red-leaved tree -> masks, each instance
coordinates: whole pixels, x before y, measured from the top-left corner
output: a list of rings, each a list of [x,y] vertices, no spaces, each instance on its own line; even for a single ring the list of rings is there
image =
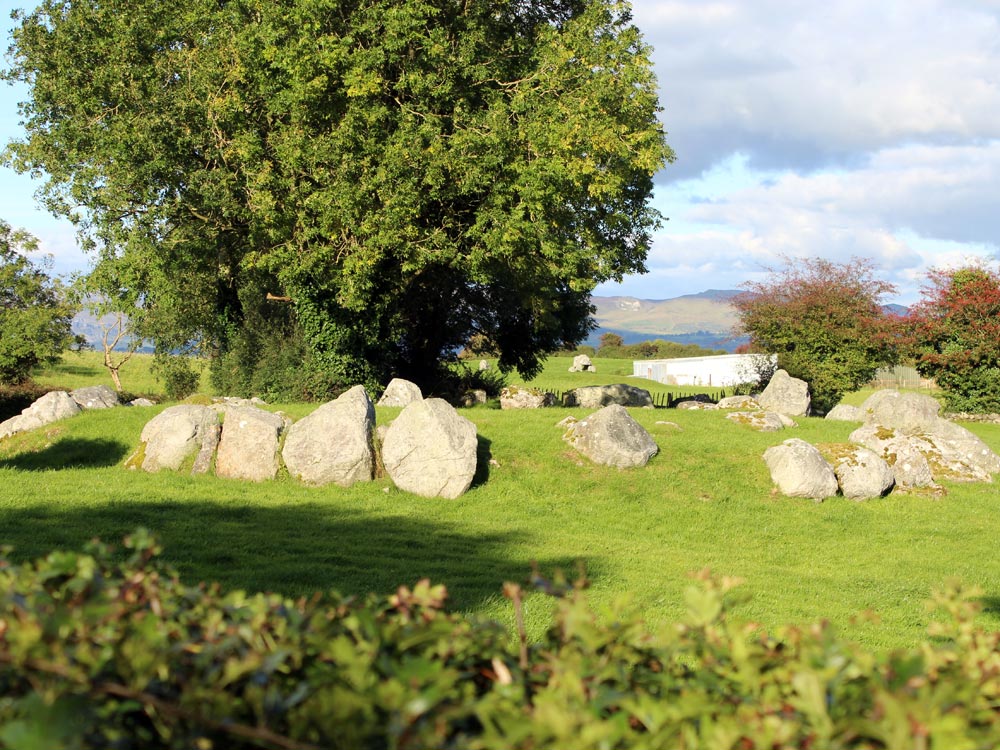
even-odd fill
[[[896,362],[897,351],[890,318],[882,307],[883,298],[895,292],[894,285],[876,278],[873,262],[857,257],[844,264],[817,258],[807,259],[787,259],[784,269],[772,271],[766,280],[744,284],[745,292],[732,300],[740,319],[737,333],[750,336],[750,350],[778,354],[778,367],[809,383],[814,410],[823,413],[836,404],[843,394],[857,389],[871,380],[878,368]]]
[[[914,340],[914,352],[918,371],[926,377],[933,377],[945,393],[949,409],[968,412],[1000,412],[1000,273],[984,265],[972,265],[957,269],[930,271],[921,302],[912,308],[908,319]]]

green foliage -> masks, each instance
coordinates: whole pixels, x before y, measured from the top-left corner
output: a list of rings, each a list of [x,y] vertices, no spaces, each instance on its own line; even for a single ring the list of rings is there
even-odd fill
[[[74,341],[69,327],[75,310],[67,300],[62,286],[47,275],[44,270],[31,262],[25,254],[37,250],[37,240],[23,231],[13,230],[6,222],[0,221],[0,385],[18,384],[26,380],[33,368],[39,365],[54,362]]]
[[[659,214],[648,205],[653,174],[673,158],[657,118],[656,88],[648,51],[631,19],[629,4],[618,0],[458,3],[447,0],[374,0],[346,5],[326,0],[162,3],[157,0],[44,0],[35,11],[18,16],[7,78],[27,84],[26,138],[9,146],[6,159],[18,170],[48,173],[43,194],[51,211],[77,219],[83,239],[142,302],[160,351],[199,341],[214,355],[224,355],[251,328],[256,306],[271,291],[291,298],[293,314],[317,369],[340,385],[384,383],[396,374],[424,383],[438,378],[441,359],[478,332],[497,344],[500,369],[535,374],[545,353],[584,337],[591,327],[589,296],[596,284],[641,270]]]
[[[601,357],[616,359],[661,359],[710,356],[727,354],[726,350],[716,349],[708,349],[695,344],[685,344],[659,339],[651,340],[628,345],[622,343],[617,345],[605,344],[603,335],[602,342],[597,354]]]
[[[182,400],[197,392],[200,380],[200,375],[192,365],[190,357],[183,355],[156,355],[154,366],[157,376],[163,383],[165,396],[169,399],[177,401]]]
[[[157,560],[157,542],[141,530],[126,541],[128,558],[119,562],[98,542],[83,553],[55,552],[42,559],[0,569],[0,677],[0,739],[10,750],[125,747],[160,748],[458,748],[696,748],[769,747],[799,748],[994,747],[1000,740],[1000,636],[973,625],[976,592],[951,584],[934,594],[934,607],[945,616],[931,628],[935,640],[910,650],[877,656],[839,639],[827,624],[773,631],[731,619],[737,581],[701,573],[684,594],[686,613],[680,623],[653,635],[623,601],[599,613],[589,602],[583,586],[533,575],[532,584],[556,598],[549,626],[539,642],[510,638],[498,625],[447,613],[444,588],[425,581],[361,601],[330,593],[292,601],[273,594],[224,593],[216,585],[189,587]],[[505,585],[519,623],[525,599],[519,585]]]
[[[838,403],[843,394],[856,390],[871,380],[879,366],[892,365],[897,357],[896,345],[889,331],[889,320],[881,305],[882,298],[896,290],[892,285],[875,278],[873,264],[868,260],[856,258],[845,264],[815,258],[789,261],[783,270],[772,270],[767,280],[744,284],[746,292],[732,300],[740,319],[740,332],[750,336],[752,350],[778,355],[778,366],[809,384],[813,409],[821,415]]]
[[[917,359],[916,366],[921,375],[933,378],[944,392],[947,405],[952,411],[1000,413],[1000,273],[985,266],[971,266],[959,269],[931,271],[921,302],[912,309],[908,322],[913,338],[913,351]]]

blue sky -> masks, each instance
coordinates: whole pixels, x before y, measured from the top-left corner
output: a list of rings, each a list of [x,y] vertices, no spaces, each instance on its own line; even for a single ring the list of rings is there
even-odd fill
[[[634,0],[635,21],[651,46],[661,91],[662,119],[679,160],[657,176],[654,204],[670,219],[656,235],[648,260],[649,274],[598,287],[597,293],[661,299],[711,288],[731,288],[758,276],[786,256],[846,260],[855,255],[873,259],[884,278],[898,285],[898,302],[914,301],[928,267],[959,264],[971,258],[995,259],[1000,248],[1000,0],[826,0],[821,4],[794,0]],[[0,167],[0,217],[37,235],[60,273],[87,268],[87,259],[77,250],[72,228],[49,217],[32,199],[38,183]],[[18,136],[16,104],[25,92],[0,85],[0,142]],[[6,33],[10,11],[27,3],[0,0],[0,16]]]

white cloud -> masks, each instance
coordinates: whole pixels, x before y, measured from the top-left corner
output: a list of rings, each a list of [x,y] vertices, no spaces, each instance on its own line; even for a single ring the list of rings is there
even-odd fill
[[[815,168],[831,163],[850,164],[855,155],[909,141],[936,143],[1000,138],[1000,20],[996,3],[941,0],[832,0],[821,4],[782,0],[719,2],[634,0],[636,22],[653,47],[664,109],[663,118],[680,161],[665,171],[663,180],[697,173],[734,151],[746,153],[757,163],[776,167]]]

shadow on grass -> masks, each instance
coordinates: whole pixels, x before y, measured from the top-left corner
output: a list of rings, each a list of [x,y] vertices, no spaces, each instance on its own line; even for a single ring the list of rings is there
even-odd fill
[[[84,439],[67,437],[57,440],[47,447],[39,451],[26,451],[0,461],[0,468],[8,468],[23,471],[42,471],[78,468],[96,468],[113,466],[120,462],[129,451],[129,447],[122,442],[105,439]]]
[[[511,552],[524,548],[526,532],[503,532],[471,535],[448,525],[406,517],[375,516],[318,503],[279,507],[266,507],[198,501],[178,503],[139,501],[78,509],[51,505],[5,511],[0,542],[15,546],[10,559],[21,561],[41,556],[54,549],[78,550],[98,532],[103,540],[120,548],[122,538],[140,525],[157,534],[164,549],[162,560],[177,568],[185,582],[219,581],[226,589],[278,592],[291,597],[334,589],[346,594],[391,593],[401,584],[410,585],[422,578],[447,585],[452,609],[468,610],[501,596],[504,581],[526,582],[535,557],[544,576],[558,568],[573,576],[577,561],[571,557],[523,556]],[[601,577],[601,561],[586,560],[589,578]]]
[[[982,612],[1000,620],[1000,596],[988,595],[980,598],[979,601],[982,607]]]
[[[490,471],[490,461],[492,458],[491,445],[491,441],[481,435],[477,435],[477,459],[476,470],[472,482],[471,487],[477,487],[486,483],[489,477]]]

